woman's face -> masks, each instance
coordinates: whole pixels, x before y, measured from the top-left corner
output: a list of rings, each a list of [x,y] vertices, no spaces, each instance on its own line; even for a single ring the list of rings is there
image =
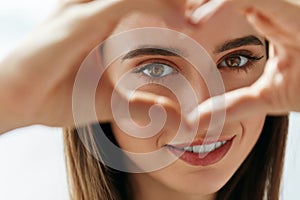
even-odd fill
[[[133,187],[142,195],[148,196],[155,195],[171,199],[171,194],[176,194],[175,199],[183,195],[194,197],[213,195],[232,177],[252,149],[260,135],[266,116],[258,116],[229,123],[226,120],[218,141],[227,143],[214,142],[211,149],[205,151],[211,151],[207,156],[212,155],[208,159],[200,161],[195,160],[192,154],[201,149],[201,142],[206,135],[206,128],[200,126],[194,139],[194,143],[184,149],[188,152],[184,158],[178,159],[172,164],[154,172],[137,174],[132,174]],[[169,28],[185,34],[192,38],[204,47],[217,67],[222,77],[226,92],[227,91],[251,85],[262,74],[266,60],[266,47],[264,38],[251,27],[243,16],[228,5],[224,10],[216,15],[205,24],[200,27],[172,27],[160,19],[141,13],[136,13],[124,18],[114,32],[119,33],[136,28],[153,27]],[[164,54],[153,49],[151,53],[142,53],[130,56],[125,60],[117,60],[111,64],[106,74],[115,85],[121,75],[130,72],[136,79],[149,83],[138,90],[149,92],[176,100],[175,95],[162,85],[166,81],[176,80],[176,76],[183,75],[191,84],[200,103],[210,97],[203,78],[190,63],[180,57]],[[166,147],[175,136],[176,131],[167,131],[163,129],[155,135],[146,139],[134,137],[127,134],[118,127],[114,121],[112,125],[115,138],[121,148],[131,152],[142,153],[151,152]],[[183,92],[185,87],[178,90]],[[185,49],[185,43],[181,47]]]

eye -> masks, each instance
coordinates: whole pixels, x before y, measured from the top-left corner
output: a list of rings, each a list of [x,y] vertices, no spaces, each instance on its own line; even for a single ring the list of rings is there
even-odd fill
[[[169,65],[161,63],[152,63],[148,64],[144,65],[146,66],[141,67],[134,71],[136,73],[142,73],[147,76],[153,78],[161,78],[169,75],[177,71],[172,67],[169,66]]]
[[[249,61],[249,58],[248,58],[244,56],[238,55],[234,55],[232,56],[227,57],[218,65],[221,67],[238,68],[244,67]]]
[[[219,69],[228,69],[240,71],[238,70],[243,69],[246,73],[248,69],[256,65],[254,64],[263,58],[264,58],[264,55],[259,55],[259,53],[246,50],[240,50],[225,56],[221,59],[220,60],[217,65]]]

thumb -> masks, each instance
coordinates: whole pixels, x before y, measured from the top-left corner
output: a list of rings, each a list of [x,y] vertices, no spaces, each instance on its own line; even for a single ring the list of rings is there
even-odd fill
[[[225,95],[216,96],[209,99],[200,104],[199,106],[190,113],[188,117],[188,121],[190,124],[199,123],[199,127],[207,127],[209,124],[211,128],[218,127],[223,125],[224,121],[218,119],[214,120],[212,116],[215,113],[225,113],[226,117],[226,122],[230,123],[236,121],[260,114],[266,114],[270,108],[270,106],[266,100],[262,98],[262,94],[255,86],[251,86],[232,91],[224,94]],[[214,101],[221,103],[215,104],[211,103]],[[226,102],[219,102],[224,101]]]
[[[181,115],[181,110],[179,105],[173,100],[167,97],[161,96],[151,93],[143,91],[126,92],[122,92],[118,91],[113,93],[111,104],[113,121],[117,123],[118,127],[122,129],[125,132],[133,136],[141,138],[146,138],[151,137],[160,132],[162,129],[171,131],[172,132],[176,132],[181,125],[181,128],[187,129],[188,127],[186,125],[185,120]]]

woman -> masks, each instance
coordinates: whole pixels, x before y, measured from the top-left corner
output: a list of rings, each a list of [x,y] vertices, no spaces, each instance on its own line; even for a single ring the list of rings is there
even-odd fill
[[[297,88],[297,78],[300,74],[296,57],[299,48],[294,32],[299,26],[287,20],[298,15],[299,8],[290,4],[279,1],[271,4],[257,3],[254,8],[245,1],[240,5],[225,2],[217,7],[209,17],[202,18],[198,25],[191,26],[183,17],[184,12],[196,10],[195,15],[202,13],[196,8],[202,5],[177,1],[146,1],[140,6],[141,1],[111,2],[84,2],[69,2],[53,19],[36,31],[36,36],[42,36],[47,32],[55,30],[60,32],[56,36],[52,35],[45,41],[35,37],[33,51],[19,53],[17,61],[7,58],[1,66],[3,86],[1,98],[5,100],[2,106],[3,113],[9,113],[8,117],[1,114],[2,131],[34,123],[65,126],[72,125],[71,108],[71,91],[78,66],[90,50],[114,29],[115,33],[146,26],[170,28],[184,33],[203,45],[217,65],[222,75],[226,91],[234,91],[228,94],[228,113],[221,136],[222,148],[225,153],[218,159],[211,161],[190,162],[186,159],[180,159],[162,169],[153,172],[136,174],[118,172],[108,169],[92,156],[88,152],[82,144],[79,137],[70,130],[65,133],[65,139],[69,170],[71,174],[71,187],[75,199],[111,199],[119,194],[122,199],[239,199],[263,199],[264,194],[270,199],[277,199],[279,187],[286,133],[286,117],[266,117],[266,115],[284,113],[292,110],[299,111]],[[147,140],[135,139],[125,134],[116,124],[109,109],[104,109],[115,82],[111,81],[120,62],[115,61],[101,79],[107,85],[97,97],[99,118],[100,123],[110,122],[112,127],[103,124],[108,133],[122,149],[138,153],[152,151],[158,148],[178,147],[176,143],[168,143],[174,135],[172,131],[161,133]],[[203,101],[209,97],[207,91],[203,88],[204,82],[201,77],[195,73],[195,69],[182,59],[155,53],[155,55],[143,55],[144,65],[133,64],[136,58],[121,63],[124,68],[118,68],[119,75],[126,72],[125,68],[137,68],[135,72],[152,79],[169,78],[182,74],[189,80],[199,100]],[[132,105],[134,113],[138,113],[141,107],[148,106],[156,100],[150,95],[163,96],[162,105],[166,107],[167,113],[172,113],[166,124],[177,124],[180,115],[173,96],[164,89],[153,84],[137,93]],[[205,119],[210,116],[209,106],[201,107],[207,103],[201,103],[199,107],[200,114],[190,114],[187,120],[187,125],[192,124],[200,118],[200,125],[196,135],[198,142],[195,146],[203,145],[202,141],[206,131],[205,127],[208,123]],[[276,23],[270,20],[276,7],[289,8],[289,13],[279,14],[281,20]],[[257,33],[236,10],[241,7],[245,11],[262,35]],[[264,35],[271,41],[276,50],[266,64],[267,55]],[[136,7],[145,12],[132,14],[121,20],[120,16]],[[51,66],[65,66],[56,70],[47,66],[39,67],[39,61],[44,62],[51,59]],[[32,88],[25,77],[29,77],[42,83]],[[105,16],[107,20],[96,28],[90,24]],[[90,135],[84,139],[93,144],[94,131],[89,131]],[[12,97],[24,94],[21,102]],[[211,33],[221,32],[220,36],[211,38]],[[289,61],[289,67],[282,68],[283,61]],[[229,28],[224,30],[219,27],[227,22]],[[61,52],[74,50],[62,58]],[[282,33],[282,22],[288,29]],[[260,13],[260,6],[264,8],[265,16]],[[5,70],[3,66],[13,66],[11,70]],[[94,152],[98,150],[98,146],[92,144]],[[151,16],[154,11],[160,18]],[[84,31],[86,26],[90,27],[88,33]],[[191,154],[190,146],[184,146]],[[251,109],[244,112],[245,105]],[[277,37],[278,29],[282,37]],[[173,22],[175,15],[179,20]],[[181,70],[178,63],[185,67]],[[178,11],[183,14],[178,18]],[[44,69],[37,72],[33,69]],[[256,115],[254,119],[253,118],[253,109]],[[53,108],[58,111],[53,114]],[[238,118],[237,113],[243,113]],[[293,84],[287,86],[288,81]],[[27,96],[24,91],[31,94]],[[79,21],[74,25],[73,21]]]

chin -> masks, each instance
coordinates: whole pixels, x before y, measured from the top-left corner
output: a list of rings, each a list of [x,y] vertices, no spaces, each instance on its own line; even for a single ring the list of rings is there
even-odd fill
[[[232,170],[228,170],[206,169],[195,170],[188,173],[180,173],[183,171],[174,171],[170,169],[164,169],[160,172],[155,172],[151,176],[159,182],[165,187],[182,194],[194,196],[203,196],[215,194],[228,182],[231,177],[232,177],[233,173],[227,173]],[[171,172],[173,173],[167,173],[167,171]]]
[[[227,183],[228,179],[224,179],[213,177],[205,177],[205,178],[194,176],[196,177],[192,180],[184,179],[178,187],[177,185],[177,190],[180,192],[193,195],[205,195],[214,194],[216,193]]]

